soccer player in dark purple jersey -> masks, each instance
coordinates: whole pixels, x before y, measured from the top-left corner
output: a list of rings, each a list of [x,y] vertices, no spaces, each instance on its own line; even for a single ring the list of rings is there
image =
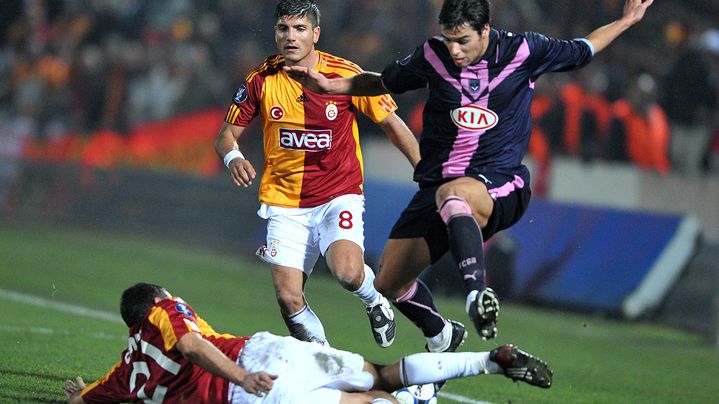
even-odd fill
[[[485,284],[483,241],[518,222],[527,207],[531,196],[529,171],[521,162],[527,151],[531,128],[530,108],[536,80],[544,73],[570,70],[582,67],[626,30],[641,20],[654,0],[626,0],[622,17],[595,30],[584,38],[569,40],[557,40],[534,32],[514,33],[496,29],[490,25],[490,2],[486,0],[445,0],[439,15],[441,36],[428,39],[410,55],[387,66],[381,74],[367,72],[348,78],[328,79],[309,69],[298,67],[285,69],[297,80],[314,91],[332,94],[373,95],[389,92],[398,93],[421,88],[429,88],[429,97],[423,112],[423,129],[420,141],[421,162],[415,168],[414,179],[419,185],[419,190],[394,226],[384,250],[375,284],[378,290],[393,301],[398,309],[420,327],[428,341],[429,351],[448,351],[457,349],[467,335],[462,324],[444,319],[435,307],[429,289],[417,279],[423,269],[449,250],[462,274],[467,297],[466,310],[480,336],[485,340],[495,338],[499,303],[496,293]]]

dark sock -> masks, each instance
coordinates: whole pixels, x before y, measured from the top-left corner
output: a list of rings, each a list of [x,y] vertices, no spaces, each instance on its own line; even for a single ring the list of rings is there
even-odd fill
[[[480,228],[474,218],[468,215],[457,215],[449,219],[447,225],[450,249],[455,262],[463,277],[463,282],[466,294],[473,290],[481,290],[485,288],[485,267],[482,235]]]
[[[421,329],[425,337],[433,337],[440,333],[444,327],[444,319],[439,313],[433,302],[432,294],[429,289],[423,282],[418,279],[415,284],[406,294],[395,301],[393,303],[397,309],[417,326]]]

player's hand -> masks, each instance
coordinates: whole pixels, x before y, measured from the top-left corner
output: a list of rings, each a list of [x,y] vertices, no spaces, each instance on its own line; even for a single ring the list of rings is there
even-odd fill
[[[624,11],[623,18],[630,26],[635,24],[642,20],[644,16],[646,11],[652,4],[655,0],[627,0],[624,7]]]
[[[293,79],[297,81],[312,92],[323,94],[329,92],[330,88],[330,83],[328,78],[314,70],[306,67],[298,66],[283,66],[283,70]]]
[[[275,375],[271,375],[265,372],[256,372],[247,374],[240,386],[248,393],[261,397],[268,393],[273,388],[273,381],[278,377]]]
[[[252,184],[252,180],[256,177],[256,173],[254,168],[248,160],[239,157],[232,160],[229,165],[229,169],[234,182],[238,186],[244,187],[248,187]]]
[[[86,384],[82,378],[78,376],[75,381],[68,379],[66,380],[64,385],[62,388],[63,391],[68,398],[69,399],[78,394],[84,389],[86,388]]]

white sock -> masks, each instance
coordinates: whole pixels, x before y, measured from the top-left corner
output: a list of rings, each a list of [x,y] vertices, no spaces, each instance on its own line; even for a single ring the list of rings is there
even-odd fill
[[[319,318],[311,309],[308,304],[298,312],[285,319],[286,324],[292,336],[300,340],[320,343],[324,345],[329,345],[325,333],[323,326]]]
[[[407,356],[401,359],[400,368],[400,378],[404,386],[419,384],[424,384],[444,381],[462,377],[474,376],[489,373],[498,373],[502,372],[497,364],[489,360],[489,352],[450,352],[446,353],[420,353]]]
[[[371,307],[379,303],[382,295],[378,292],[374,286],[375,274],[369,266],[365,264],[364,267],[364,279],[362,283],[358,289],[352,293],[358,297],[362,300],[366,307]]]
[[[485,353],[487,354],[481,358],[480,368],[481,366],[487,374],[505,374],[504,369],[500,367],[497,363],[489,359],[489,353]]]
[[[474,290],[473,290],[467,295],[466,302],[465,310],[469,315],[470,306],[471,304],[475,299],[479,292],[480,291]]]
[[[444,327],[440,333],[435,336],[427,338],[428,348],[430,352],[441,352],[447,349],[451,342],[452,332],[452,324],[446,321]]]

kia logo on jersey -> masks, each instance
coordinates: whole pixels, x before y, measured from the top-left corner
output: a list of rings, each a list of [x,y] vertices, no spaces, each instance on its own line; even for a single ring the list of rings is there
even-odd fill
[[[323,130],[291,129],[279,128],[279,143],[281,148],[310,152],[317,152],[331,149],[332,135],[332,130]]]
[[[473,105],[462,107],[451,111],[451,117],[454,124],[460,128],[473,131],[488,130],[494,127],[498,122],[498,115],[489,109]]]
[[[284,116],[285,112],[283,108],[280,106],[274,106],[270,108],[269,114],[272,119],[277,120],[281,120]]]

